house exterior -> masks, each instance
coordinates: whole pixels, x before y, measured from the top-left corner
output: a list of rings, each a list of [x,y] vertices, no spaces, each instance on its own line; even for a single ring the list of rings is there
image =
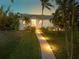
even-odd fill
[[[30,15],[30,14],[22,14],[20,19],[19,19],[19,30],[25,30],[27,28],[27,24],[26,23],[25,20],[23,20],[24,17],[29,17],[31,21],[31,23],[29,24],[31,27],[38,27],[38,28],[44,27],[47,28],[47,27],[53,27],[53,24],[52,23],[51,24],[49,20],[50,20],[50,19],[52,16],[49,15],[44,15],[43,17],[42,15]],[[43,24],[42,24],[42,20],[43,20]],[[42,25],[41,25],[42,24]]]

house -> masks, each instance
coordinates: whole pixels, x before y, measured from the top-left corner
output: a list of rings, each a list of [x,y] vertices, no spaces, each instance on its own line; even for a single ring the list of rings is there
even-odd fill
[[[23,20],[24,17],[29,17],[31,21],[31,23],[29,25],[33,27],[38,27],[38,28],[45,27],[46,29],[47,27],[52,27],[53,25],[52,23],[50,23],[50,21],[49,21],[52,16],[49,15],[44,15],[42,16],[43,15],[21,14],[21,16],[19,20],[20,25],[19,25],[19,30],[25,30],[27,28],[27,25],[26,23],[25,20]],[[42,20],[43,20],[43,24],[42,24]],[[42,24],[42,25],[41,24]]]

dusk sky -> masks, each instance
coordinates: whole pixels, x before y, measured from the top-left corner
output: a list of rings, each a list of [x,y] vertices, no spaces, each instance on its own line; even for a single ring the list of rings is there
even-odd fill
[[[40,0],[14,0],[14,3],[12,5],[11,10],[15,12],[27,13],[28,14],[41,14],[41,4]],[[5,9],[6,8],[9,6],[10,2],[10,0],[0,0],[0,5],[3,5]],[[44,14],[49,15],[53,12],[55,11],[53,7],[51,11],[50,11],[46,9],[45,10]],[[51,3],[55,5],[55,2],[53,2]]]
[[[12,5],[11,10],[15,12],[25,13],[30,14],[41,14],[41,4],[40,0],[14,0],[14,3]],[[3,5],[5,9],[6,8],[9,6],[10,2],[10,0],[0,0],[0,5]],[[49,15],[53,12],[54,12],[57,7],[55,4],[55,2],[52,2],[53,5],[55,5],[55,8],[51,8],[53,9],[50,11],[46,9],[45,10],[44,14]]]

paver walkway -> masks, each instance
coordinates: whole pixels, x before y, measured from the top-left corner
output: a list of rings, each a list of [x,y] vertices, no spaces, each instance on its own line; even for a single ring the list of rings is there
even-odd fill
[[[56,59],[53,53],[51,48],[50,47],[50,46],[43,36],[41,35],[41,31],[37,29],[36,30],[36,34],[38,39],[39,39],[41,50],[42,55],[42,59]]]

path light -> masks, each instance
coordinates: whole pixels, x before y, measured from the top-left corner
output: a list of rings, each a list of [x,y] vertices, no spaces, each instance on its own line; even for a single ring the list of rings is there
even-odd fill
[[[43,48],[43,49],[46,53],[50,53],[51,50],[52,52],[52,50],[48,44],[42,44]]]
[[[41,36],[40,38],[43,40],[49,40],[50,38],[46,36]],[[40,34],[44,33],[39,29],[38,30],[37,28],[36,33]]]
[[[44,33],[38,28],[36,28],[36,32],[38,36],[39,34],[39,38],[41,43],[40,45],[42,46],[41,49],[46,56],[50,56],[49,55],[52,54],[52,49],[49,44],[48,44],[46,40],[51,39],[49,37],[41,35],[41,33]],[[55,48],[54,47],[54,49],[55,49]],[[52,56],[53,55],[51,55],[51,56]],[[49,57],[49,59],[50,59],[50,58]]]
[[[40,34],[43,33],[41,30],[37,29],[36,32],[36,33]]]
[[[50,38],[46,36],[44,37],[46,40],[50,40]]]
[[[51,45],[51,47],[54,52],[58,51],[58,47],[55,45]]]
[[[49,40],[51,38],[48,37],[40,36],[40,39],[43,40]]]
[[[50,46],[46,46],[46,48],[48,51],[51,50]]]
[[[45,37],[42,36],[41,39],[44,40],[45,40]]]

